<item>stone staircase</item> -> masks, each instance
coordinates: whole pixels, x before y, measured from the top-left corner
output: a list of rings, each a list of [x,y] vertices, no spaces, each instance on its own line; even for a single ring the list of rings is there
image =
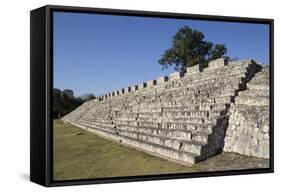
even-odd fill
[[[229,151],[247,155],[265,158],[269,158],[269,105],[270,101],[269,92],[269,68],[266,66],[261,66],[257,71],[255,75],[247,84],[247,89],[243,91],[239,92],[238,96],[235,101],[235,103],[231,105],[230,112],[229,126],[226,134],[224,151]]]
[[[250,80],[255,73],[256,69],[255,61],[249,60],[228,63],[223,59],[218,59],[209,63],[208,67],[201,70],[198,64],[190,68],[185,74],[179,73],[174,73],[167,77],[163,77],[134,86],[123,89],[106,94],[98,99],[92,100],[85,103],[69,114],[62,118],[65,121],[94,132],[99,135],[142,150],[149,153],[178,162],[192,164],[205,159],[221,151],[224,146],[225,132],[228,125],[228,113],[230,105],[234,102],[236,96],[240,97],[240,91],[246,89],[246,83]],[[253,88],[255,83],[247,85]],[[260,88],[263,84],[259,84]]]

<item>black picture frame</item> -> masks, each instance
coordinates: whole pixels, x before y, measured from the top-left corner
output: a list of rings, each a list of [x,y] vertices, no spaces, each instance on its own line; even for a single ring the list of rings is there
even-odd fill
[[[208,15],[203,15],[176,13],[157,12],[130,10],[106,9],[82,7],[77,7],[50,5],[49,5],[30,11],[30,65],[31,63],[30,72],[30,88],[31,86],[30,95],[30,125],[30,179],[31,181],[44,186],[60,186],[105,183],[125,182],[168,179],[189,178],[217,176],[240,175],[244,174],[273,173],[274,171],[274,105],[274,52],[274,19],[268,19],[220,16]],[[52,176],[53,172],[52,166],[53,152],[53,143],[52,104],[53,72],[53,11],[85,13],[94,13],[110,15],[120,15],[165,18],[170,18],[215,21],[220,21],[265,24],[269,24],[270,28],[270,64],[270,154],[270,168],[239,170],[203,172],[197,173],[185,173],[158,175],[140,176],[120,177],[96,179],[87,179],[60,181],[54,181]]]

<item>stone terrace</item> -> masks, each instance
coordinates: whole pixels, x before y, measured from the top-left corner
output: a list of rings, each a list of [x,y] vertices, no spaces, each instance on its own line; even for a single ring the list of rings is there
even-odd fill
[[[223,59],[218,59],[210,62],[207,68],[202,69],[197,65],[187,69],[186,73],[174,72],[168,77],[162,77],[112,92],[106,94],[96,99],[86,102],[82,105],[61,119],[65,121],[94,132],[99,135],[142,150],[155,155],[171,160],[183,163],[192,164],[205,159],[222,151],[224,146],[225,134],[229,120],[229,108],[232,104],[239,93],[239,98],[243,95],[241,91],[247,88],[255,94],[255,90],[250,90],[250,86],[255,87],[255,83],[247,85],[247,82],[255,76],[257,64],[253,60],[248,60],[228,63]],[[236,131],[233,131],[228,137],[235,135]]]
[[[265,66],[261,66],[261,67],[255,75],[247,84],[247,88],[245,91],[241,91],[235,101],[235,103],[231,104],[230,113],[229,126],[226,133],[225,144],[224,151],[229,151],[247,155],[265,158],[269,158],[269,101],[270,103],[269,94],[269,68]]]

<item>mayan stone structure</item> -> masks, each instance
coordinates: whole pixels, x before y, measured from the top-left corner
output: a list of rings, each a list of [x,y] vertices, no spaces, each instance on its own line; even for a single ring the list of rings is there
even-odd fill
[[[198,65],[191,67],[184,73],[174,72],[168,77],[162,77],[108,93],[96,99],[87,102],[62,118],[62,120],[93,132],[101,136],[167,159],[189,164],[193,164],[223,151],[236,152],[242,154],[268,158],[269,148],[269,91],[268,68],[262,67],[251,60],[228,62],[222,58],[210,62],[207,67],[203,69]]]
[[[229,124],[226,134],[225,141],[224,151],[236,152],[242,154],[259,157],[269,158],[269,101],[269,68],[266,66],[259,66],[260,68],[253,78],[247,83],[247,89],[238,93],[234,103],[232,103],[229,112],[230,113]]]

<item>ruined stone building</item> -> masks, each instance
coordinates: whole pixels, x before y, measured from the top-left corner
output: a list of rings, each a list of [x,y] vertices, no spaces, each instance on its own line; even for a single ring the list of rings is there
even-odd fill
[[[192,164],[224,151],[265,158],[269,158],[269,70],[268,66],[259,65],[252,60],[248,60],[228,62],[222,58],[210,62],[206,68],[202,69],[198,65],[188,68],[185,73],[176,72],[167,77],[163,77],[143,83],[108,93],[96,99],[88,101],[67,115],[62,118],[62,120],[86,129],[104,137],[169,160]]]

